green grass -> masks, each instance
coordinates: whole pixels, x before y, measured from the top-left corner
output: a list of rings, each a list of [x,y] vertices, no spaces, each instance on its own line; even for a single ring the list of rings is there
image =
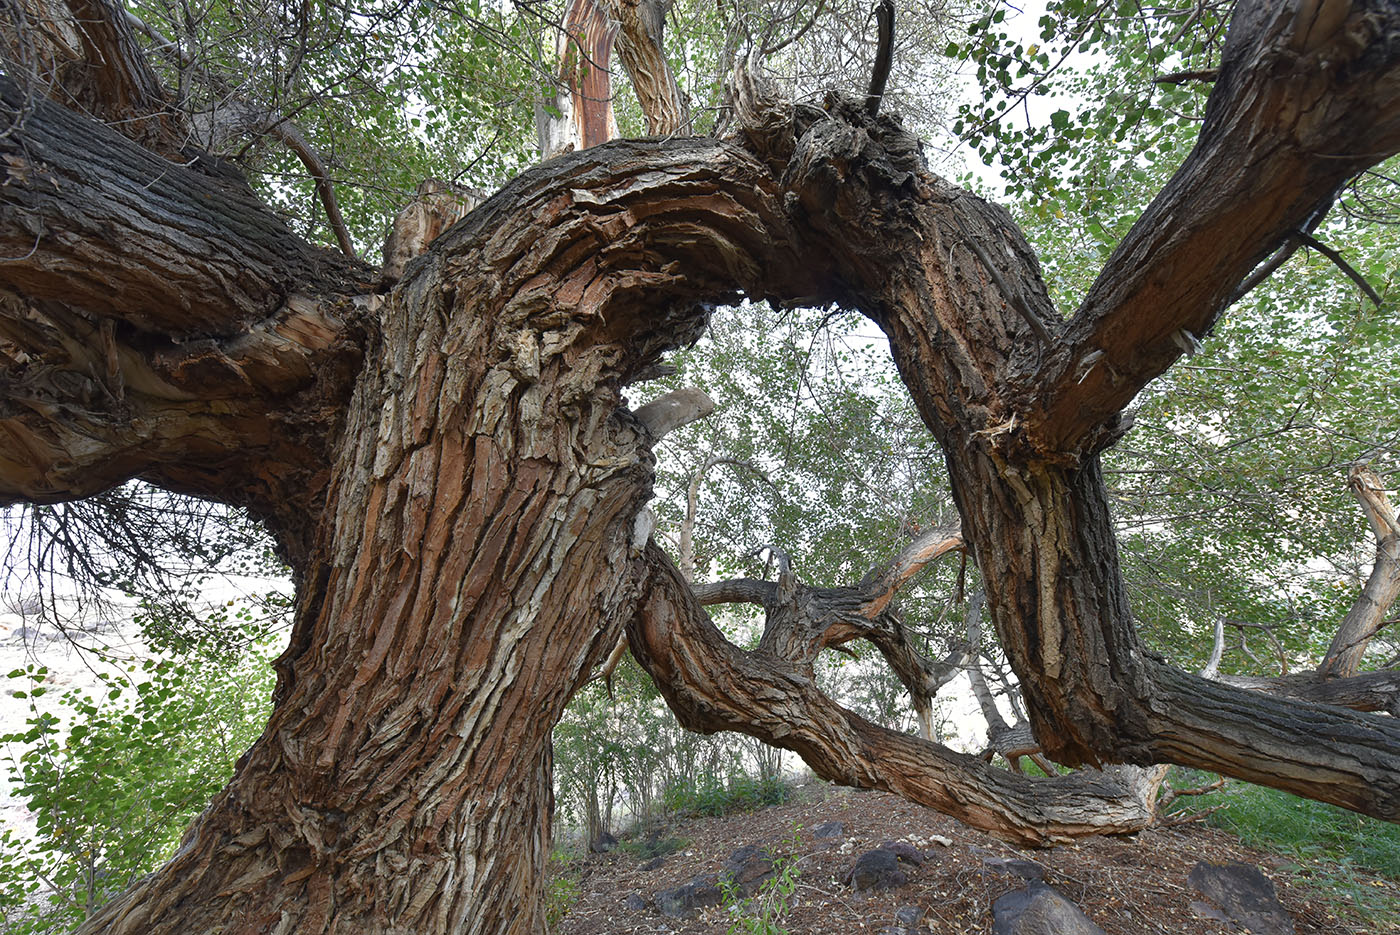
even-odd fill
[[[649,860],[659,856],[667,856],[682,849],[690,843],[690,839],[685,837],[671,836],[663,838],[649,837],[640,837],[622,841],[616,849],[621,853],[639,860]]]
[[[724,783],[712,777],[692,785],[677,785],[664,790],[663,801],[668,810],[675,814],[692,814],[710,816],[719,816],[734,812],[751,811],[788,802],[795,794],[795,789],[781,779],[775,778],[761,780],[744,774],[734,774]]]
[[[1264,787],[1234,781],[1219,792],[1197,798],[1180,800],[1183,814],[1225,805],[1207,817],[1207,823],[1238,836],[1245,845],[1280,854],[1290,860],[1278,869],[1309,889],[1335,914],[1360,919],[1374,926],[1376,932],[1400,932],[1400,884],[1359,878],[1359,874],[1382,876],[1400,882],[1400,825],[1362,816],[1339,808]],[[1171,782],[1179,787],[1202,786],[1214,777],[1191,771],[1174,771]]]

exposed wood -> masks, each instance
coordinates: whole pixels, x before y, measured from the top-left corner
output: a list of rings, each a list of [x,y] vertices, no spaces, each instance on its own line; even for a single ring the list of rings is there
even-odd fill
[[[689,109],[666,59],[663,36],[665,16],[673,0],[598,0],[606,5],[610,17],[619,24],[618,51],[646,119],[648,135],[661,136],[689,132]]]
[[[1400,518],[1389,500],[1382,480],[1375,472],[1358,465],[1349,472],[1349,484],[1367,517],[1376,539],[1376,552],[1373,566],[1361,593],[1347,613],[1317,670],[1320,674],[1333,678],[1354,676],[1371,639],[1385,624],[1388,612],[1400,596]]]
[[[537,108],[536,123],[542,159],[594,146],[618,136],[612,105],[612,89],[609,69],[618,27],[608,16],[600,0],[570,0],[562,29],[557,37],[558,85],[552,101],[553,113]]]
[[[655,440],[659,440],[676,429],[709,415],[716,408],[713,400],[700,389],[684,388],[670,392],[636,409],[634,413]]]
[[[391,224],[390,233],[384,245],[381,275],[385,280],[396,280],[400,278],[408,261],[423,254],[431,243],[448,228],[474,210],[482,199],[472,193],[443,180],[430,178],[419,184],[415,198],[398,213]]]

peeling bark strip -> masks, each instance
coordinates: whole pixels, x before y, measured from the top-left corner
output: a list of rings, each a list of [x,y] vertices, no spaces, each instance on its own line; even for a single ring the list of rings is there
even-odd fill
[[[1125,822],[1141,799],[1086,775],[1036,783],[860,721],[817,693],[800,668],[833,635],[879,633],[884,583],[897,588],[902,565],[870,582],[858,621],[779,639],[749,657],[723,641],[669,561],[641,543],[636,518],[651,493],[650,433],[621,403],[626,383],[703,328],[709,302],[748,298],[842,303],[868,313],[889,335],[901,375],[946,455],[965,536],[987,584],[989,614],[1022,686],[1037,740],[1062,763],[1169,761],[1208,768],[1400,821],[1400,728],[1393,719],[1280,699],[1190,677],[1148,658],[1132,628],[1097,451],[1113,439],[1123,403],[1176,358],[1178,330],[1202,335],[1249,268],[1305,222],[1347,175],[1400,149],[1400,9],[1394,3],[1241,0],[1199,147],[1120,249],[1079,313],[1067,323],[1055,316],[1033,254],[1006,213],[926,173],[917,143],[888,115],[870,119],[858,100],[779,108],[751,83],[739,90],[740,140],[614,141],[528,171],[435,241],[386,297],[366,295],[353,266],[297,241],[234,179],[177,166],[74,114],[41,103],[4,138],[0,247],[0,428],[18,453],[0,461],[0,501],[74,498],[134,475],[267,510],[299,577],[298,609],[269,727],[168,864],[85,923],[85,933],[534,933],[542,928],[539,900],[548,831],[550,728],[628,620],[634,649],[687,725],[745,731],[799,751],[823,776],[904,793],[1022,842],[1054,840]],[[791,608],[803,595],[792,577],[778,582],[775,606]],[[6,108],[18,114],[28,102],[0,78]]]

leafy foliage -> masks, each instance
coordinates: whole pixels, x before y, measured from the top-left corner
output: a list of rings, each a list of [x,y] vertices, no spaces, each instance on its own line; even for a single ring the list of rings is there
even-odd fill
[[[14,935],[67,930],[97,909],[106,899],[169,858],[187,825],[232,775],[234,764],[260,732],[268,714],[272,680],[265,642],[258,652],[233,660],[196,654],[132,664],[125,673],[100,673],[102,688],[97,697],[73,688],[54,699],[47,668],[31,666],[8,673],[13,692],[31,701],[26,728],[0,737],[9,750],[8,773],[15,793],[36,816],[37,834],[27,842],[8,830],[0,838],[0,916]]]

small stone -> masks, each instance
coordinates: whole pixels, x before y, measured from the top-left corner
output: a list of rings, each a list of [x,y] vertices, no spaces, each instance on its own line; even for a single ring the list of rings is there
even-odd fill
[[[1017,858],[1003,857],[989,857],[983,859],[983,866],[991,871],[1013,875],[1028,881],[1043,881],[1045,877],[1044,868],[1032,861]]]
[[[895,921],[897,925],[907,928],[913,928],[917,926],[921,920],[925,911],[922,907],[915,905],[911,905],[902,907],[895,912]]]
[[[845,833],[844,824],[839,821],[828,821],[817,826],[812,830],[812,834],[815,839],[829,839],[843,837]]]
[[[720,904],[723,897],[715,875],[700,877],[680,886],[655,893],[656,910],[668,918],[681,919],[688,917],[697,909]]]
[[[1080,909],[1047,884],[1032,881],[1028,887],[1004,894],[993,903],[994,926],[992,935],[1106,935],[1103,929],[1086,916]]]
[[[861,855],[845,876],[844,881],[858,891],[896,888],[908,882],[908,876],[900,869],[898,855],[887,849],[879,848]]]
[[[652,871],[661,868],[665,863],[665,857],[658,856],[641,865],[640,870],[646,872]]]
[[[645,909],[647,905],[644,898],[639,894],[634,892],[628,893],[624,900],[624,904],[627,909],[634,911],[640,911]]]
[[[1234,862],[1219,865],[1201,861],[1191,871],[1188,877],[1189,884],[1207,900],[1216,906],[1238,927],[1262,935],[1295,935],[1295,922],[1279,901],[1273,882],[1256,867],[1249,864]]]

